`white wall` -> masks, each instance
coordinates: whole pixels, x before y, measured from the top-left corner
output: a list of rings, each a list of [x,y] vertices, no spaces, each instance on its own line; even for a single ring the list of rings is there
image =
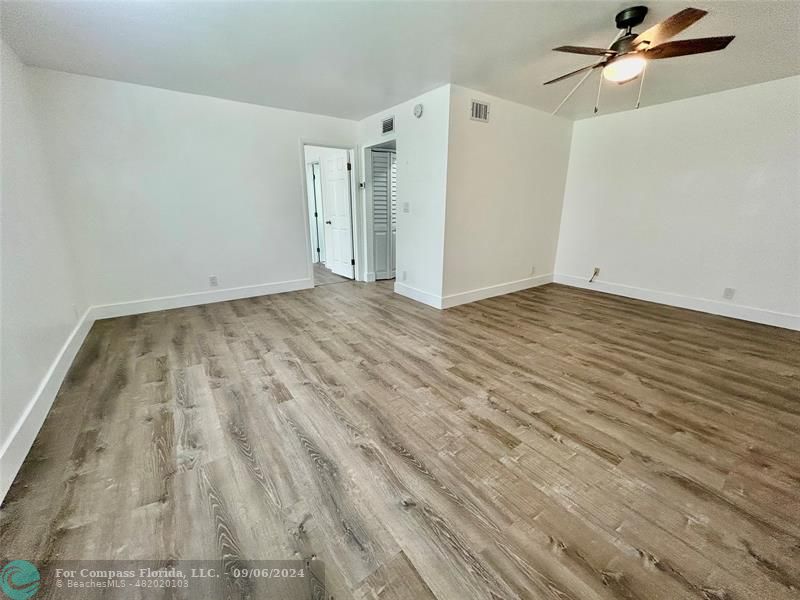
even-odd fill
[[[306,217],[304,160],[301,141],[356,146],[356,122],[39,69],[31,69],[33,91],[41,116],[53,179],[62,195],[68,225],[82,268],[82,284],[93,305],[120,304],[100,314],[119,314],[311,286],[309,230]],[[211,294],[208,277],[217,275],[220,289]]]
[[[362,149],[360,161],[363,165],[363,148],[393,139],[397,142],[398,176],[397,254],[396,258],[397,276],[394,291],[437,307],[442,293],[445,206],[447,175],[450,84],[446,85],[362,120],[359,124],[359,145]],[[360,235],[366,231],[366,194],[361,194],[358,218]],[[380,132],[380,122],[387,116],[395,116],[395,134],[383,136]],[[371,253],[371,240],[358,235],[358,243],[364,253]],[[413,106],[422,103],[425,110],[420,120],[413,116]],[[408,204],[409,212],[404,211],[404,204]]]
[[[4,495],[27,452],[54,398],[63,373],[56,373],[54,385],[47,385],[51,369],[65,371],[77,348],[70,348],[68,342],[87,305],[79,285],[72,252],[62,225],[61,198],[49,179],[36,120],[31,111],[31,97],[24,67],[11,49],[3,41],[0,57],[0,108],[2,151],[0,156],[1,196],[0,222],[2,285],[0,300],[0,497]]]
[[[601,268],[597,289],[785,326],[798,326],[800,311],[800,76],[582,121],[575,123],[556,269],[561,282],[583,285],[595,265]],[[732,302],[722,298],[725,287],[737,289]]]
[[[544,283],[552,278],[570,146],[571,122],[537,110],[454,85],[448,85],[367,118],[360,123],[359,145],[363,148],[395,139],[397,145],[398,173],[397,278],[394,290],[439,309]],[[472,98],[488,100],[492,105],[490,123],[478,123],[469,119]],[[365,189],[361,199],[360,230],[367,231],[369,189]],[[387,116],[395,116],[395,134],[381,135],[380,122]],[[365,256],[372,256],[372,239],[359,238]],[[422,119],[413,117],[413,106],[423,104]],[[410,213],[404,213],[404,204],[409,203]]]
[[[570,149],[571,121],[469,89],[454,85],[451,92],[444,267],[444,305],[449,306],[522,289],[550,281],[553,274],[562,204]],[[490,103],[489,122],[483,123],[470,119],[472,99]]]

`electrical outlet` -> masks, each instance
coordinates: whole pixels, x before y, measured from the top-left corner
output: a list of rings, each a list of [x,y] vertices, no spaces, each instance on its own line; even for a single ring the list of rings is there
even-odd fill
[[[723,294],[723,298],[728,300],[732,300],[734,297],[736,290],[733,288],[724,288]]]
[[[535,274],[536,270],[536,269],[535,265],[532,265],[530,270],[530,274],[531,276]]]
[[[402,272],[401,270],[401,281],[406,281],[407,279],[407,271],[403,270]]]
[[[217,287],[218,285],[218,280],[217,276],[214,275],[209,277],[209,286],[212,287]]]
[[[403,213],[410,213],[410,203],[408,202],[404,202],[403,205]]]

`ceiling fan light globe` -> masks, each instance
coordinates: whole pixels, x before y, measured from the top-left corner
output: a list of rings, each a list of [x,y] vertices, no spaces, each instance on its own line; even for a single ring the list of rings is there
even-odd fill
[[[633,80],[641,74],[645,67],[646,59],[641,56],[635,55],[631,55],[621,57],[611,62],[603,68],[603,76],[608,81],[620,84]]]

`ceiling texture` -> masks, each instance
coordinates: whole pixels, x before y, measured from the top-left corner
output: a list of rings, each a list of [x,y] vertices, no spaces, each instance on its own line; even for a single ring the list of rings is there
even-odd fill
[[[27,0],[20,2],[2,1],[2,36],[28,65],[282,108],[354,119],[359,119],[449,82],[461,85],[551,112],[580,78],[545,86],[541,82],[591,63],[593,58],[550,51],[561,44],[608,46],[615,35],[614,15],[636,1],[422,2],[376,0],[365,2],[66,1],[50,2]],[[638,32],[689,5],[710,11],[707,16],[674,39],[733,34],[737,37],[725,51],[652,62],[648,70],[641,102],[646,106],[800,74],[800,1],[714,2],[649,1],[650,12]],[[639,82],[622,85],[604,83],[600,114],[634,108]],[[591,116],[600,74],[598,69],[559,114],[575,120]]]

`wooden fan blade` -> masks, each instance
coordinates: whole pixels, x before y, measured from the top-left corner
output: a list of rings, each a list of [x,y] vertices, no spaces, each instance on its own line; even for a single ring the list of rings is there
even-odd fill
[[[554,48],[553,51],[586,55],[607,56],[612,56],[618,54],[613,50],[600,48],[577,46],[559,46],[561,47]]]
[[[561,81],[585,71],[596,68],[605,64],[605,61],[601,61],[601,62],[581,68],[546,82],[542,85],[546,85]]]
[[[673,37],[706,15],[707,11],[694,8],[686,8],[640,34],[633,41],[633,46],[647,42],[649,49]]]
[[[673,41],[661,44],[644,52],[644,56],[649,59],[661,59],[696,54],[717,51],[726,48],[735,36],[722,36],[718,37],[712,37]]]

